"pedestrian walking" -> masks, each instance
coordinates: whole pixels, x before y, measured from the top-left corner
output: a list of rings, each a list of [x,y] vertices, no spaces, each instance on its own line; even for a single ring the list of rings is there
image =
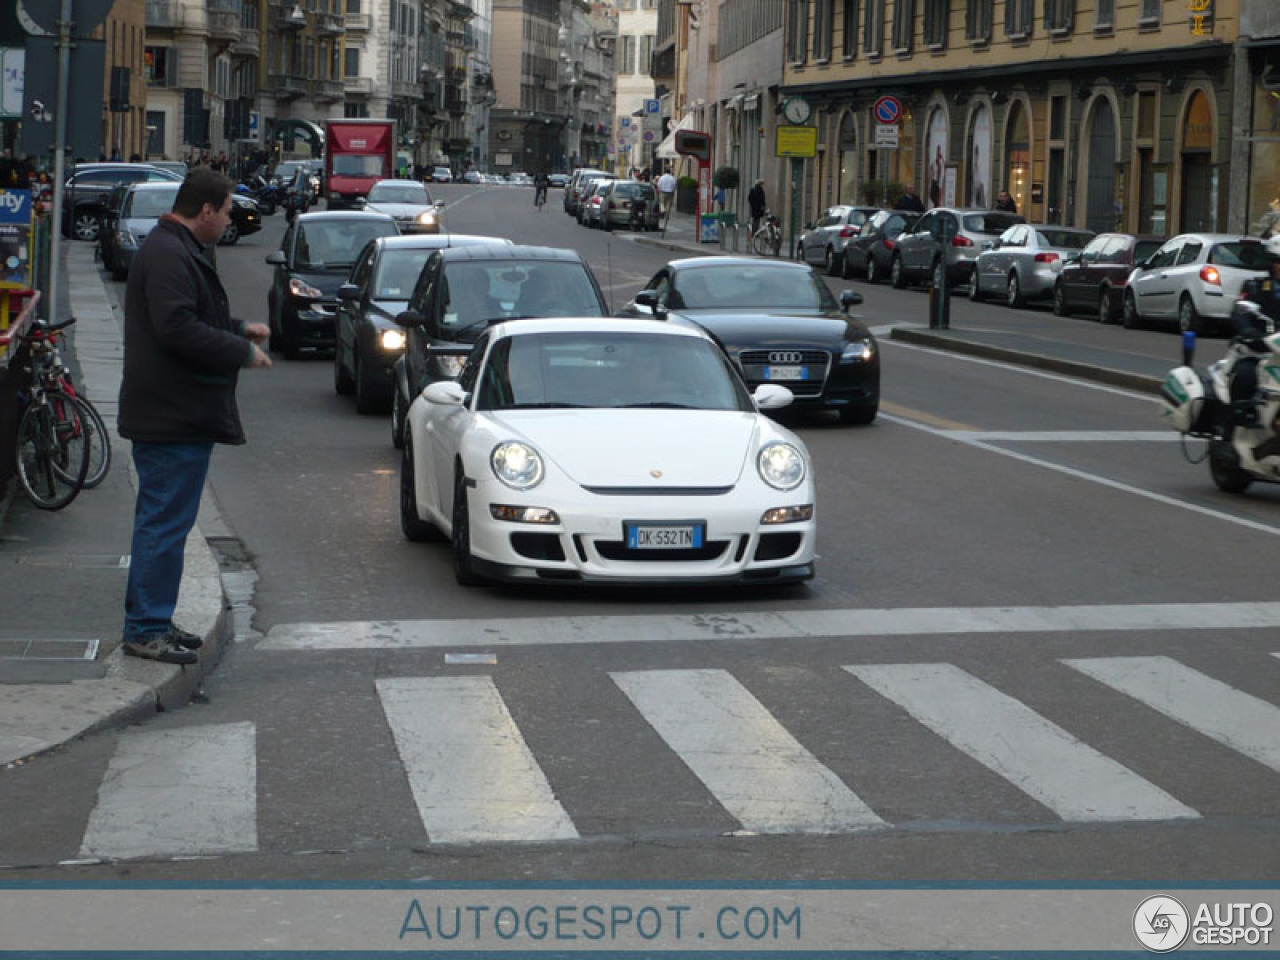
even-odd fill
[[[995,206],[996,210],[1014,213],[1018,213],[1016,203],[1007,190],[1000,190]]]
[[[767,210],[767,204],[763,179],[757,179],[748,193],[747,198],[751,219],[751,232],[753,236],[759,229],[760,223]]]
[[[125,601],[124,651],[129,655],[176,664],[194,663],[203,640],[172,623],[182,576],[185,541],[195,521],[214,443],[242,444],[245,439],[234,397],[240,368],[272,365],[263,348],[270,334],[266,324],[244,324],[231,318],[229,300],[208,254],[228,226],[232,201],[232,182],[205,165],[191,169],[180,187],[171,212],[162,217],[133,259],[126,290],[123,373],[118,412],[119,435],[132,442],[137,488],[131,558]]]
[[[677,180],[668,169],[659,177],[656,185],[660,195],[664,217],[669,217],[677,186]]]
[[[902,195],[898,198],[893,209],[902,211],[924,213],[924,207],[923,202],[915,190],[913,185],[907,184]]]

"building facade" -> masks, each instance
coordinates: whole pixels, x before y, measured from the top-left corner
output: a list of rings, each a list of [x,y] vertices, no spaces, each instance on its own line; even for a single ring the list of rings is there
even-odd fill
[[[616,133],[614,152],[619,172],[624,173],[631,169],[653,169],[654,152],[661,137],[661,114],[650,119],[645,113],[645,102],[656,99],[652,65],[658,22],[657,0],[618,0],[617,41],[614,63],[614,129]]]

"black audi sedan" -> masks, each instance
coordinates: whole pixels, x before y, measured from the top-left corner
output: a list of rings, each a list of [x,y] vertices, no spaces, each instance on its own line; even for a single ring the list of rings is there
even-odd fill
[[[264,258],[275,268],[268,296],[268,318],[272,345],[290,359],[297,359],[304,348],[328,350],[334,346],[334,328],[338,305],[338,289],[346,280],[361,251],[371,239],[397,235],[395,220],[384,214],[355,211],[306,213],[297,216],[285,232],[280,249]]]
[[[622,312],[630,316],[650,316],[701,326],[717,339],[739,369],[751,390],[765,382],[784,386],[793,392],[796,407],[835,410],[844,423],[869,424],[879,412],[880,362],[877,342],[863,321],[849,314],[849,308],[863,302],[859,293],[845,291],[839,304],[814,269],[804,264],[733,257],[698,257],[673,261],[657,273]]]
[[[432,250],[481,244],[512,245],[508,239],[485,236],[441,233],[410,236],[385,236],[370,241],[361,252],[346,283],[338,288],[339,307],[336,321],[334,359],[334,390],[340,394],[354,394],[358,413],[374,413],[389,409],[393,396],[393,370],[404,349],[405,332],[393,319],[405,310],[419,276]]]

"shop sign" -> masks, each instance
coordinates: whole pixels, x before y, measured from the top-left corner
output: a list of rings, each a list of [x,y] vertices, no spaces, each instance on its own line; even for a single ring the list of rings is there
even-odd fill
[[[776,130],[776,146],[775,153],[776,157],[810,158],[815,157],[817,152],[817,128],[810,126],[778,126]]]
[[[31,190],[6,189],[0,191],[0,287],[28,288],[31,281],[31,248],[33,208]]]
[[[1214,0],[1187,0],[1187,6],[1189,14],[1190,32],[1193,36],[1209,36],[1213,34],[1214,18]]]

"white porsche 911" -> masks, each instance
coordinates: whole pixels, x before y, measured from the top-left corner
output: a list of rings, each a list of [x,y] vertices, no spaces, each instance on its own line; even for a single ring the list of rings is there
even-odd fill
[[[480,335],[458,381],[433,382],[411,403],[400,475],[401,524],[409,540],[451,539],[456,579],[466,585],[487,579],[633,583],[672,581],[796,582],[813,577],[815,553],[815,491],[809,454],[799,438],[758,411],[786,406],[793,397],[785,387],[764,384],[751,395],[719,347],[702,330],[648,319],[521,319],[494,326]]]

